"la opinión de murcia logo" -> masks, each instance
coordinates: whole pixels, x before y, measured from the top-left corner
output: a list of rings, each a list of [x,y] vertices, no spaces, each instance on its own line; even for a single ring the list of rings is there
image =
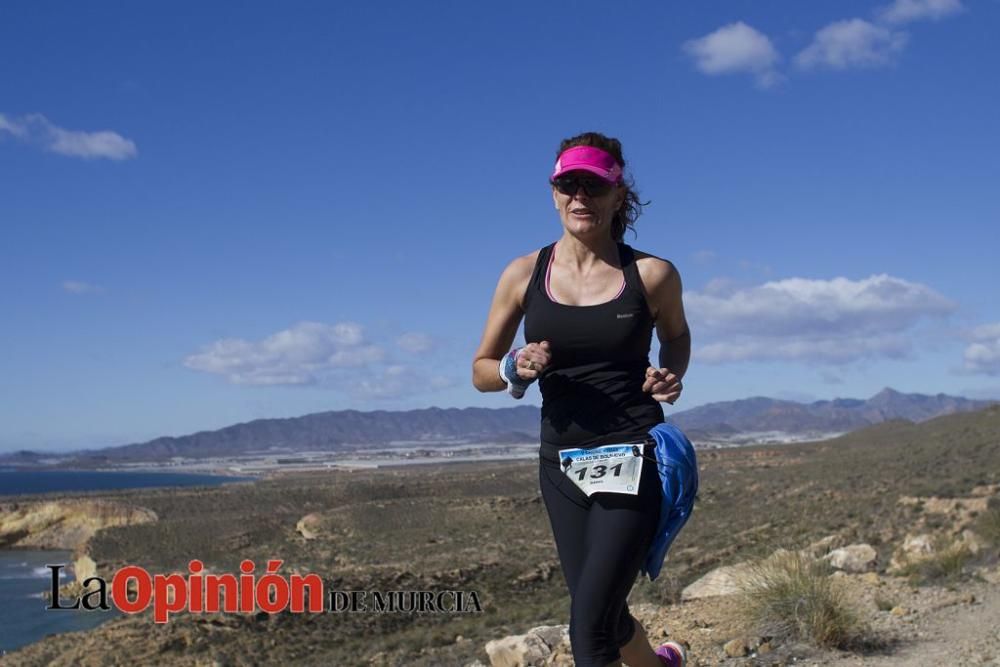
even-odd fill
[[[268,560],[265,574],[256,577],[254,561],[247,559],[240,562],[240,576],[230,573],[204,573],[204,563],[197,559],[189,561],[189,574],[153,574],[138,565],[127,565],[117,570],[111,579],[110,596],[115,606],[124,613],[141,613],[152,605],[154,622],[166,624],[171,613],[181,611],[208,613],[227,612],[232,613],[279,612],[288,610],[294,613],[355,612],[396,613],[456,613],[483,612],[477,591],[354,591],[332,590],[325,593],[323,579],[317,574],[283,576],[277,573],[284,561],[278,559]],[[59,574],[66,564],[46,564],[51,571],[51,603],[46,610],[110,610],[108,581],[99,576],[88,577],[79,583],[86,592],[65,606],[59,590]],[[130,582],[134,582],[135,597],[129,598]]]

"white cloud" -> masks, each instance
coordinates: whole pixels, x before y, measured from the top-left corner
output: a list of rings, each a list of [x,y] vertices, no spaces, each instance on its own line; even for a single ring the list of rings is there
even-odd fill
[[[769,265],[754,261],[745,259],[743,260],[739,260],[738,265],[740,268],[748,271],[758,272],[766,276],[771,274],[772,270]]]
[[[714,75],[743,72],[753,73],[758,87],[767,88],[780,82],[782,77],[774,68],[781,57],[767,36],[741,21],[726,25],[703,37],[684,42],[683,50],[695,60],[696,67],[705,74]]]
[[[954,304],[927,286],[880,274],[856,281],[840,277],[829,280],[794,278],[768,282],[759,286],[732,290],[725,294],[692,292],[685,298],[689,308],[704,325],[713,329],[772,334],[815,332],[825,333],[899,331],[908,327],[924,316],[946,314],[955,309]]]
[[[192,369],[225,376],[232,383],[253,385],[314,384],[336,369],[366,366],[381,361],[385,355],[380,347],[365,342],[361,326],[354,323],[342,323],[331,325],[314,322],[300,322],[289,329],[283,330],[256,342],[235,338],[219,340],[207,346],[201,351],[185,358],[184,365]]]
[[[108,131],[89,132],[69,131],[55,127],[51,127],[51,142],[47,150],[64,155],[89,159],[102,158],[121,160],[135,157],[136,151],[135,143],[114,132]]]
[[[61,288],[67,292],[75,294],[85,294],[92,293],[97,294],[105,292],[101,287],[84,282],[67,280],[62,283]]]
[[[792,278],[740,289],[726,281],[713,281],[701,292],[688,292],[684,301],[695,332],[701,332],[707,342],[695,351],[698,360],[716,363],[751,360],[778,359],[824,363],[840,363],[863,358],[901,358],[910,355],[911,344],[905,333],[925,318],[945,316],[956,308],[955,304],[925,285],[881,274],[855,281],[844,278],[825,280]]]
[[[48,151],[63,155],[88,159],[104,159],[121,160],[133,158],[137,155],[137,148],[134,142],[108,130],[90,132],[69,130],[56,126],[41,114],[30,114],[16,118],[10,117],[0,114],[0,139],[5,133],[20,141],[39,146]]]
[[[700,292],[701,295],[712,296],[723,296],[731,294],[740,289],[739,282],[727,277],[717,277],[710,280]],[[697,298],[698,292],[691,292],[688,298]]]
[[[821,399],[814,394],[800,391],[790,390],[779,390],[773,394],[775,398],[782,400],[791,401],[801,403],[812,403]]]
[[[958,395],[973,399],[985,400],[1000,401],[1000,386],[995,386],[991,387],[987,386],[985,387],[978,387],[962,389],[957,392]]]
[[[694,253],[693,257],[695,262],[702,264],[706,264],[715,260],[717,256],[717,252],[710,250],[701,250]]]
[[[850,336],[837,338],[805,337],[798,339],[782,337],[765,337],[753,338],[737,337],[733,341],[712,343],[699,348],[696,354],[697,360],[709,363],[723,363],[745,361],[787,361],[840,364],[866,358],[885,358],[900,359],[910,357],[912,350],[908,340],[898,335]]]
[[[892,5],[881,8],[876,12],[881,20],[888,23],[899,24],[925,19],[937,20],[953,14],[959,13],[965,9],[960,0],[895,0]]]
[[[826,370],[820,373],[820,377],[822,381],[826,384],[831,385],[839,385],[844,384],[844,379],[838,374],[834,372]]]
[[[364,378],[352,387],[352,393],[359,398],[370,399],[381,399],[401,397],[416,392],[426,393],[443,389],[453,386],[456,382],[451,378],[438,375],[428,375],[405,365],[391,365],[374,374]]]
[[[416,332],[409,332],[403,334],[397,338],[396,342],[399,347],[404,350],[411,353],[419,353],[426,352],[432,349],[433,345],[433,339],[429,336],[425,334]]]
[[[1000,323],[994,323],[980,326],[973,330],[971,334],[972,342],[966,348],[964,352],[964,369],[969,372],[990,375],[1000,375]]]
[[[799,68],[808,69],[823,66],[835,69],[844,69],[852,67],[876,67],[890,64],[895,55],[905,47],[908,38],[906,34],[882,26],[878,26],[861,19],[856,18],[834,22],[817,31],[811,44],[795,57],[795,63]]]
[[[980,325],[973,329],[971,334],[973,338],[979,340],[996,338],[1000,338],[1000,323],[992,323],[990,324]]]
[[[27,129],[24,124],[7,118],[4,114],[0,114],[0,137],[2,137],[2,133],[6,132],[11,135],[18,138],[22,138],[27,134]]]

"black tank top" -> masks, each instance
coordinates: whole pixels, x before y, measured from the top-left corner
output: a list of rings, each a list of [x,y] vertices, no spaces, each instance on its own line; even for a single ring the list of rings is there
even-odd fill
[[[649,393],[642,391],[654,323],[643,292],[632,247],[618,243],[619,256],[625,279],[623,288],[616,298],[602,304],[583,306],[560,305],[549,297],[547,283],[554,243],[540,250],[524,300],[525,342],[550,341],[552,362],[539,379],[539,387],[542,395],[540,453],[544,458],[558,458],[558,449],[644,441],[652,427],[664,420],[662,407]]]

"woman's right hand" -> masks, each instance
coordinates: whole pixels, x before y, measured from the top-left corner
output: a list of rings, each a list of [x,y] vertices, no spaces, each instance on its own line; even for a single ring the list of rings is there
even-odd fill
[[[551,362],[551,354],[550,345],[546,340],[539,343],[528,343],[518,351],[516,363],[517,373],[519,377],[527,381],[535,381]]]

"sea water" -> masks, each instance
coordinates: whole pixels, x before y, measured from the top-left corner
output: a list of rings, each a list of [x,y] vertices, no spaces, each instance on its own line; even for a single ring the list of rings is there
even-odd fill
[[[16,550],[0,550],[0,655],[53,634],[90,629],[121,614],[112,603],[110,611],[64,610],[46,609],[52,603],[42,595],[51,589],[51,571],[46,565],[66,565],[60,571],[60,587],[73,580],[71,551],[53,550]],[[19,471],[7,469],[0,471],[0,496],[7,495],[173,486],[214,485],[254,478],[193,474],[134,472],[52,471]],[[64,599],[63,606],[71,606],[73,601]]]
[[[41,639],[50,634],[90,629],[122,613],[112,607],[110,611],[62,610],[49,610],[50,601],[42,597],[50,589],[52,577],[48,564],[68,565],[59,570],[61,586],[74,580],[70,567],[73,552],[49,550],[11,550],[0,552],[0,654]],[[69,606],[73,601],[63,600],[63,606]]]
[[[167,486],[216,485],[227,482],[242,481],[255,478],[189,473],[134,472],[54,470],[26,470],[0,469],[0,496],[52,492],[56,491],[63,492],[156,487]]]

